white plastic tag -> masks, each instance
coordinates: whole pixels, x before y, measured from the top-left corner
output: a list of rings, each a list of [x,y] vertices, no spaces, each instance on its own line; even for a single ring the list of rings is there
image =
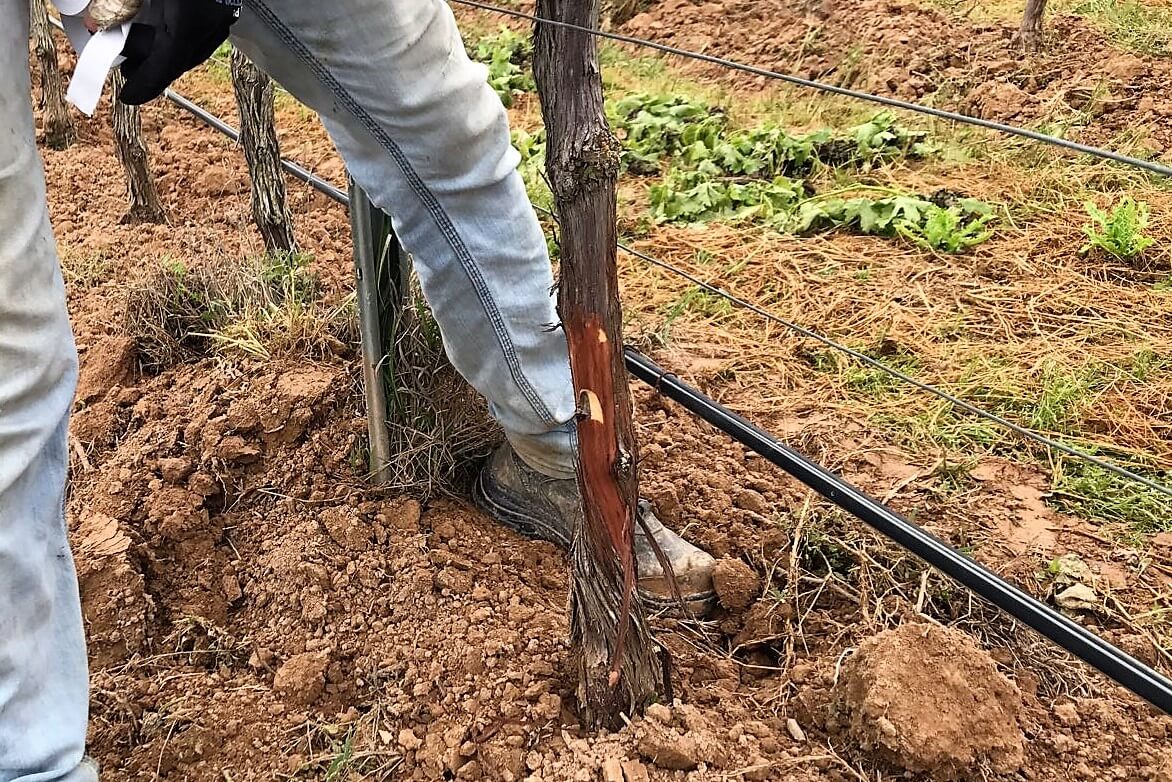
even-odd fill
[[[73,46],[79,55],[65,98],[88,116],[92,116],[97,106],[110,71],[124,60],[120,55],[130,31],[131,22],[96,33],[90,33],[84,22],[84,14],[89,5],[89,0],[56,0],[55,4],[62,15],[62,24]]]

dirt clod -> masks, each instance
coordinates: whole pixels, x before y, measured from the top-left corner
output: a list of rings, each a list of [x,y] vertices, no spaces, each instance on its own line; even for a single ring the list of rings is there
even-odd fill
[[[757,573],[740,559],[724,558],[715,563],[712,576],[718,599],[723,607],[730,610],[743,610],[752,604],[760,589],[760,579]]]
[[[849,734],[859,745],[912,772],[925,772],[941,780],[967,779],[985,764],[1002,774],[1018,769],[1024,758],[1023,735],[1017,721],[1022,702],[1019,690],[998,670],[992,658],[961,632],[932,625],[907,624],[867,639],[845,665],[835,694]]]
[[[325,674],[329,661],[329,653],[325,651],[304,653],[291,657],[276,671],[272,688],[291,702],[301,705],[308,705],[320,697],[325,685]]]
[[[1077,707],[1074,703],[1063,703],[1054,707],[1054,714],[1058,721],[1064,726],[1071,727],[1079,725],[1081,722]]]
[[[638,750],[648,761],[663,769],[688,771],[697,767],[700,761],[700,749],[695,738],[688,734],[681,735],[678,731],[669,728],[653,727],[649,724],[638,742]]]
[[[629,760],[622,763],[622,770],[625,776],[627,782],[649,782],[650,777],[646,768],[639,760]]]
[[[672,710],[667,705],[659,703],[655,703],[648,706],[645,711],[646,717],[664,725],[670,725],[672,721]]]
[[[134,340],[127,337],[107,337],[93,344],[83,356],[79,373],[77,398],[81,402],[85,403],[102,398],[115,386],[126,385],[132,377],[136,352],[136,345]]]
[[[352,552],[361,552],[366,550],[370,544],[371,531],[364,522],[357,509],[347,506],[339,506],[325,509],[321,514],[320,519],[330,538],[345,550]]]

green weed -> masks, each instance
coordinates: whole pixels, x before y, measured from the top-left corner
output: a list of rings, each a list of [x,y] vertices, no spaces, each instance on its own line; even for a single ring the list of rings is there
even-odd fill
[[[858,394],[871,395],[901,391],[905,388],[900,380],[888,372],[872,366],[852,361],[843,374],[843,383],[847,389]],[[908,374],[915,374],[920,365],[918,358],[903,348],[884,340],[878,348],[860,350],[865,354],[880,361],[887,367]]]
[[[325,782],[340,782],[348,776],[353,753],[353,731],[348,731],[345,739],[333,760],[326,769]]]
[[[975,199],[963,198],[945,206],[923,198],[907,195],[894,195],[880,198],[855,197],[851,198],[809,198],[798,206],[789,227],[798,233],[845,228],[861,233],[888,236],[900,236],[923,248],[952,253],[960,252],[987,241],[993,235],[988,226],[993,218],[992,207]]]
[[[530,69],[533,51],[531,37],[503,28],[497,34],[486,37],[477,42],[469,56],[486,65],[489,71],[489,83],[507,108],[511,106],[515,95],[536,89]]]
[[[1082,248],[1082,252],[1098,249],[1123,260],[1132,260],[1154,243],[1154,239],[1143,234],[1149,219],[1148,205],[1144,202],[1137,202],[1129,197],[1123,197],[1108,214],[1089,201],[1085,203],[1085,208],[1092,222],[1085,225],[1083,229],[1089,240]]]
[[[1092,401],[1098,375],[1092,368],[1079,372],[1072,372],[1054,363],[1048,363],[1042,368],[1040,388],[1036,401],[1029,413],[1027,424],[1032,429],[1047,432],[1071,432],[1077,430],[1086,410]]]
[[[1056,476],[1051,503],[1061,511],[1107,523],[1125,525],[1130,532],[1142,535],[1172,531],[1172,498],[1091,464],[1064,459]],[[1151,474],[1150,477],[1167,485],[1172,477],[1172,473],[1166,472],[1162,474]]]
[[[993,216],[988,206],[973,199],[967,199],[969,206],[953,205],[945,208],[931,203],[914,219],[901,219],[895,223],[895,232],[922,248],[950,253],[958,253],[987,241],[994,233],[987,227]]]
[[[213,352],[236,353],[265,359],[280,354],[310,356],[344,355],[356,338],[356,310],[352,296],[333,306],[322,301],[320,286],[307,257],[290,253],[249,259],[226,260],[217,265],[189,270],[182,262],[167,260],[150,280],[130,291],[127,307],[127,331],[137,340],[145,369],[163,369],[177,361]]]
[[[1164,7],[1138,2],[1134,0],[1091,0],[1075,7],[1074,13],[1089,16],[1099,24],[1113,41],[1126,48],[1143,54],[1166,56],[1172,53],[1172,10]]]

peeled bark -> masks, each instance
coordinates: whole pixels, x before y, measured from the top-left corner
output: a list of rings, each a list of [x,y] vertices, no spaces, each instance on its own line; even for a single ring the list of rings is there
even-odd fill
[[[231,73],[240,119],[240,144],[244,152],[251,179],[251,206],[254,220],[269,253],[296,251],[296,244],[292,227],[292,218],[288,207],[279,146],[275,129],[273,81],[238,50],[233,49],[231,55]]]
[[[1019,31],[1019,35],[1023,49],[1030,52],[1036,51],[1041,47],[1043,32],[1043,24],[1046,0],[1027,0],[1025,10]]]
[[[31,34],[40,72],[40,106],[43,112],[45,143],[53,149],[61,150],[70,146],[76,139],[76,128],[65,101],[65,90],[45,0],[31,0]]]
[[[632,409],[622,356],[622,324],[616,261],[616,183],[619,166],[619,145],[606,123],[595,37],[579,31],[537,23],[534,68],[548,139],[547,167],[560,218],[560,267],[559,312],[568,343],[575,392],[579,401],[577,476],[584,500],[585,522],[574,533],[571,548],[571,643],[579,666],[581,719],[587,727],[619,727],[622,714],[639,713],[656,694],[661,681],[653,642],[635,592],[636,569],[633,540],[638,487]],[[591,28],[598,26],[599,0],[538,0],[538,16]]]
[[[125,80],[116,68],[112,75],[114,89],[113,112],[113,132],[117,157],[123,168],[126,177],[129,202],[129,209],[122,219],[124,223],[146,222],[161,223],[165,221],[165,214],[150,167],[148,154],[142,131],[139,107],[122,104],[118,99]]]

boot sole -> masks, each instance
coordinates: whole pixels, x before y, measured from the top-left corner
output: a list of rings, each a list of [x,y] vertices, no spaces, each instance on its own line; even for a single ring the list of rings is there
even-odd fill
[[[544,520],[526,512],[520,504],[511,501],[506,490],[492,482],[483,469],[478,475],[473,488],[473,501],[478,508],[495,521],[526,538],[553,543],[564,551],[569,551],[570,541],[561,532]],[[682,595],[682,612],[681,601],[671,597],[664,597],[637,587],[638,595],[645,608],[654,613],[677,617],[686,616],[696,618],[704,617],[716,608],[717,598],[713,590],[697,593]]]

